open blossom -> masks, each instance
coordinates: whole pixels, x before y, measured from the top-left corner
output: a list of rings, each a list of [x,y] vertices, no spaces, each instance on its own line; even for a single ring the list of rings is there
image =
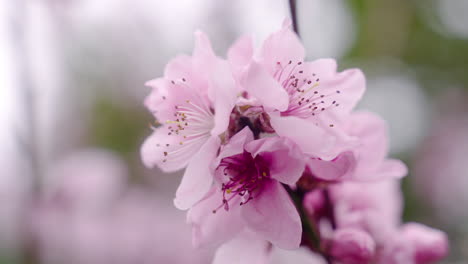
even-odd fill
[[[260,238],[282,248],[291,249],[299,246],[302,231],[300,218],[293,203],[281,183],[288,184],[294,184],[301,175],[304,165],[302,154],[297,146],[287,138],[277,137],[254,140],[252,132],[246,127],[232,138],[228,144],[222,148],[215,166],[215,175],[216,183],[208,195],[189,211],[188,220],[192,223],[194,243],[198,245],[214,244],[218,245],[231,239],[244,230],[250,230],[257,234]]]
[[[407,175],[407,168],[401,161],[388,158],[388,139],[386,123],[379,116],[366,112],[351,112],[365,91],[365,78],[360,70],[353,69],[337,72],[336,62],[331,59],[321,59],[310,62],[304,61],[305,51],[297,35],[292,30],[287,20],[282,29],[270,35],[256,53],[249,37],[240,38],[228,51],[227,61],[215,56],[205,35],[198,33],[193,57],[180,56],[167,65],[164,77],[148,82],[154,89],[145,102],[160,124],[142,146],[142,157],[147,166],[157,166],[167,172],[187,167],[173,203],[180,209],[189,209],[187,219],[192,226],[193,245],[217,248],[213,263],[268,263],[273,248],[295,249],[301,244],[337,263],[402,263],[424,264],[442,258],[447,252],[447,240],[444,233],[421,225],[400,223],[402,202],[397,179]],[[319,241],[315,241],[308,233],[316,233]],[[309,231],[302,233],[302,226],[307,226]]]
[[[160,124],[142,146],[141,152],[144,163],[149,167],[157,166],[165,171],[174,171],[188,166],[183,179],[176,194],[175,204],[181,209],[186,209],[203,197],[210,187],[208,165],[215,156],[220,143],[219,135],[227,129],[230,114],[235,102],[235,83],[228,64],[215,56],[212,50],[210,42],[205,34],[197,31],[195,46],[192,57],[182,55],[169,62],[165,69],[164,77],[150,81],[146,84],[154,89],[144,102]],[[205,182],[205,185],[192,186],[191,182]],[[180,200],[181,196],[186,197],[188,200]]]
[[[358,180],[362,181],[387,179],[392,177],[401,178],[407,174],[407,167],[399,160],[390,159],[386,158],[388,151],[388,132],[387,126],[384,120],[375,114],[368,112],[353,112],[343,124],[344,131],[349,135],[358,139],[359,145],[351,150],[342,153],[332,160],[328,161],[313,157],[309,158],[307,164],[313,178],[326,181]]]
[[[250,39],[242,38],[230,50],[230,62],[242,73],[239,82],[241,86],[247,93],[249,98],[253,98],[268,113],[270,125],[278,135],[287,137],[299,144],[304,152],[328,160],[335,158],[338,153],[352,146],[354,140],[341,130],[341,122],[345,119],[361,97],[365,89],[365,80],[361,71],[356,69],[347,70],[340,73],[336,71],[336,62],[331,59],[322,59],[310,62],[304,61],[306,51],[297,36],[291,29],[289,19],[284,24],[282,29],[267,38],[258,53],[254,55]]]

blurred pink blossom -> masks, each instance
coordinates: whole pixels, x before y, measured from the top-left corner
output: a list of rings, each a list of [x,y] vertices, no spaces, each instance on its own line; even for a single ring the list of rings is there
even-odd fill
[[[40,258],[43,263],[54,264],[70,263],[74,264],[113,263],[125,264],[136,263],[208,263],[211,257],[211,250],[192,250],[190,238],[190,229],[184,222],[183,214],[170,206],[168,200],[153,194],[150,189],[136,186],[132,187],[126,183],[127,171],[122,162],[112,154],[101,150],[87,150],[72,155],[59,162],[51,173],[52,177],[47,191],[37,202],[36,206],[31,213],[31,230],[36,242]],[[179,254],[183,250],[185,254]]]
[[[459,93],[449,94],[448,96],[440,101],[441,114],[435,119],[427,137],[414,157],[414,164],[412,182],[416,195],[430,207],[438,218],[445,224],[458,226],[467,224],[465,220],[468,216],[468,209],[459,205],[468,203],[468,197],[466,189],[468,185],[468,167],[467,163],[468,151],[468,120],[467,116],[468,110],[465,103],[466,97]],[[446,106],[450,104],[450,108]]]
[[[310,192],[305,199],[306,207],[311,215],[319,224],[321,238],[328,242],[330,254],[337,259],[347,263],[369,263],[416,264],[431,263],[445,257],[448,252],[448,240],[446,235],[441,231],[418,224],[412,223],[401,225],[400,221],[402,208],[402,199],[397,180],[390,179],[376,182],[358,183],[347,182],[331,185],[328,190]],[[324,214],[324,207],[331,207],[331,215]],[[319,195],[325,195],[329,192],[329,202],[325,196],[319,199]]]

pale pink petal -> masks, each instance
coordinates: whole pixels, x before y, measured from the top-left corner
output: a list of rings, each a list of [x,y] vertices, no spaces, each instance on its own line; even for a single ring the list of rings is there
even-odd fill
[[[372,175],[368,175],[365,179],[376,178],[382,179],[385,178],[401,178],[407,175],[408,171],[407,167],[402,161],[393,159],[386,159],[375,172],[375,174],[373,178]]]
[[[305,166],[304,156],[297,145],[289,139],[282,137],[273,137],[252,141],[246,144],[245,150],[251,153],[254,158],[259,155],[270,164],[269,168],[271,177],[281,182],[292,185],[296,183],[301,176]]]
[[[156,129],[151,136],[148,137],[143,144],[140,151],[141,157],[145,166],[152,168],[156,166],[166,172],[172,172],[183,168],[186,166],[193,155],[198,152],[199,148],[204,144],[204,140],[200,140],[189,145],[179,145],[179,138],[167,135],[167,128],[163,126]]]
[[[325,113],[332,113],[333,119],[342,120],[347,117],[351,111],[356,105],[362,97],[366,88],[366,79],[364,75],[361,70],[357,69],[350,69],[339,73],[333,78],[326,80],[320,81],[320,84],[322,91],[327,91],[331,94],[335,95],[340,107],[335,107],[334,112],[328,111]],[[335,92],[340,90],[340,93]]]
[[[270,123],[278,135],[289,138],[299,146],[304,153],[327,160],[330,160],[336,157],[341,151],[336,148],[337,140],[335,136],[328,134],[325,130],[308,120],[291,116],[282,117],[278,115],[270,114]]]
[[[301,241],[302,231],[301,220],[295,206],[284,188],[276,181],[272,180],[264,185],[264,188],[260,194],[248,203],[241,207],[242,211],[242,216],[248,227],[262,238],[281,248],[288,249],[293,249],[299,247]]]
[[[207,96],[208,82],[205,75],[199,74],[195,65],[194,65],[192,57],[185,55],[180,55],[172,59],[171,59],[165,67],[164,76],[168,83],[176,82],[180,85],[182,81],[185,85],[182,85],[193,93],[197,93],[197,98],[203,98]],[[185,95],[180,92],[176,92],[182,95]],[[187,100],[191,98],[186,98],[183,100]],[[166,112],[172,112],[171,110]]]
[[[356,112],[351,115],[349,120],[345,125],[345,129],[350,135],[358,137],[361,143],[358,147],[354,149],[355,156],[357,157],[357,166],[355,172],[355,178],[361,180],[369,180],[387,178],[393,177],[400,178],[407,174],[407,166],[399,160],[385,159],[388,151],[388,128],[386,122],[380,117],[373,113],[367,112]]]
[[[194,67],[200,71],[204,68],[197,68],[211,62],[216,58],[216,56],[212,48],[211,43],[208,37],[204,32],[200,31],[196,31],[194,34],[195,38],[195,42],[194,49],[192,55],[194,62]]]
[[[246,91],[253,96],[262,103],[263,107],[268,110],[275,110],[283,111],[287,109],[289,102],[289,98],[287,93],[283,87],[259,64],[256,62],[252,61],[248,67],[246,72],[245,87]]]
[[[264,42],[261,48],[260,53],[260,58],[263,64],[268,70],[271,75],[274,71],[278,62],[285,65],[292,61],[293,63],[302,62],[305,57],[305,50],[300,40],[296,34],[292,30],[290,24],[285,23],[282,29],[270,35]]]
[[[335,60],[330,58],[326,58],[324,59],[319,59],[309,62],[305,62],[303,63],[303,67],[301,67],[301,70],[303,70],[303,75],[308,77],[312,76],[316,76],[316,78],[319,78],[319,82],[325,80],[332,78],[336,75],[337,68],[337,64]]]
[[[190,56],[184,55],[180,55],[170,60],[165,67],[164,71],[164,75],[166,79],[171,80],[178,80],[184,78],[188,80],[192,78],[196,77],[193,72],[192,67],[192,59]]]
[[[233,199],[229,211],[225,211],[223,207],[219,208],[223,200],[222,192],[218,190],[218,187],[213,187],[209,192],[206,197],[190,209],[187,216],[187,220],[192,226],[192,240],[195,247],[200,247],[217,246],[233,238],[243,230],[245,226],[240,214],[239,202],[238,198]],[[216,213],[212,212],[216,209]]]
[[[320,60],[315,62],[307,63],[304,70],[307,74],[304,76],[312,76],[313,85],[305,90],[316,93],[318,95],[310,98],[316,102],[318,107],[313,118],[317,122],[326,126],[332,124],[336,125],[346,119],[361,98],[366,88],[366,81],[363,73],[357,69],[351,69],[338,73],[331,72],[336,67],[332,60]],[[324,64],[325,68],[321,70],[315,68]],[[320,108],[324,110],[319,111]],[[319,74],[315,73],[316,70]]]
[[[240,38],[229,48],[227,55],[228,59],[228,61],[236,67],[241,67],[245,66],[249,63],[252,58],[253,54],[253,42],[251,37],[249,36],[244,36]]]
[[[319,159],[315,158],[311,158],[307,160],[307,164],[310,170],[314,176],[320,179],[330,181],[334,181],[341,180],[349,178],[352,174],[356,165],[356,161],[355,157],[352,152],[347,151],[341,154],[334,159],[330,161],[326,161]]]
[[[244,146],[249,142],[253,141],[254,137],[252,132],[249,128],[248,126],[247,126],[237,133],[232,137],[229,140],[228,144],[227,144],[222,147],[220,152],[218,156],[218,160],[244,152]]]
[[[144,99],[144,104],[148,109],[156,118],[158,121],[163,122],[171,117],[173,111],[169,108],[174,106],[168,104],[167,99],[169,91],[168,92],[169,86],[169,81],[163,78],[156,78],[158,79],[151,80],[145,83],[145,85],[151,87],[152,89],[149,95]]]
[[[214,105],[215,115],[214,119],[215,125],[211,132],[212,136],[217,136],[220,134],[225,132],[229,124],[230,116],[231,113],[236,101],[236,86],[229,63],[225,61],[218,60],[217,65],[213,72],[211,79],[212,81],[210,87],[213,91],[214,97],[215,100]]]
[[[211,43],[208,37],[205,33],[197,30],[194,34],[195,36],[195,42],[194,49],[192,54],[193,70],[201,80],[205,80],[206,83],[199,88],[202,93],[208,93],[208,97],[213,101],[215,96],[213,93],[209,93],[208,81],[216,64],[217,59],[212,48]]]
[[[228,242],[224,244],[219,248],[217,250],[214,257],[213,264],[243,264],[247,263],[252,264],[265,264],[269,263],[270,255],[272,249],[269,243],[264,240],[260,239],[252,232],[248,231],[244,231]]]
[[[204,117],[194,121],[197,123],[206,123],[213,122],[213,115],[209,108],[209,103],[205,96],[204,96],[197,90],[185,81],[180,80],[176,81],[170,81],[166,79],[160,78],[154,80],[148,81],[146,85],[153,87],[153,89],[150,94],[145,100],[145,104],[156,117],[158,122],[164,125],[175,122],[177,118],[176,113],[178,111],[177,107],[189,107],[193,108],[191,112],[195,112]],[[208,126],[207,130],[208,134],[210,129]],[[192,107],[195,103],[196,107]]]
[[[356,150],[360,165],[361,165],[367,168],[371,167],[375,167],[383,161],[388,151],[388,134],[387,132],[388,128],[386,123],[382,118],[375,114],[370,112],[360,111],[362,112],[356,112],[351,115],[345,126],[346,131],[351,135],[360,138],[361,143],[360,147]]]
[[[197,154],[193,156],[187,168],[180,184],[176,192],[176,198],[173,200],[176,207],[182,210],[188,209],[205,196],[212,184],[213,178],[212,170],[210,165],[215,159],[220,143],[220,139],[217,137],[211,137],[201,148]]]

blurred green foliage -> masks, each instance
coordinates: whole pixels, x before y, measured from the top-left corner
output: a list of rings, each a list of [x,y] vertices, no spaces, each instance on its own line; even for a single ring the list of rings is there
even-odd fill
[[[382,57],[393,57],[402,61],[415,70],[417,77],[427,91],[435,94],[442,89],[447,89],[449,85],[459,85],[467,90],[468,84],[468,39],[462,39],[435,31],[434,26],[441,26],[435,8],[435,1],[419,0],[410,1],[406,0],[380,1],[370,0],[348,0],[349,4],[357,22],[357,38],[354,46],[344,59],[360,60],[365,59],[370,60]],[[446,87],[440,87],[442,83]]]
[[[126,157],[133,154],[139,150],[139,146],[142,142],[141,141],[149,132],[148,123],[145,124],[146,116],[142,115],[142,111],[136,110],[115,102],[112,99],[104,97],[99,97],[95,102],[93,111],[93,116],[90,127],[90,135],[93,135],[91,144],[94,146],[102,147],[119,153]]]

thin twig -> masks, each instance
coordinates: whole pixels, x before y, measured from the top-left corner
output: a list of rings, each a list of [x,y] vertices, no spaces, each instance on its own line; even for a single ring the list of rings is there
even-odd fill
[[[300,37],[298,25],[297,19],[297,15],[296,0],[289,0],[289,4],[291,16],[292,23],[294,32]]]
[[[301,223],[302,221],[304,231],[307,235],[307,236],[318,250],[318,252],[321,252],[320,243],[321,242],[319,236],[314,232],[312,227],[308,220],[305,216],[305,213],[302,207],[302,202],[294,192],[290,188],[286,188],[288,191],[291,197],[294,201],[299,211],[301,218]],[[300,36],[299,29],[297,19],[297,11],[296,0],[289,0],[289,4],[290,10],[293,29],[299,38]],[[333,262],[332,258],[328,254],[322,253],[323,256],[328,264],[332,264]],[[326,197],[329,203],[328,192],[326,192]],[[334,225],[334,220],[333,223]]]

